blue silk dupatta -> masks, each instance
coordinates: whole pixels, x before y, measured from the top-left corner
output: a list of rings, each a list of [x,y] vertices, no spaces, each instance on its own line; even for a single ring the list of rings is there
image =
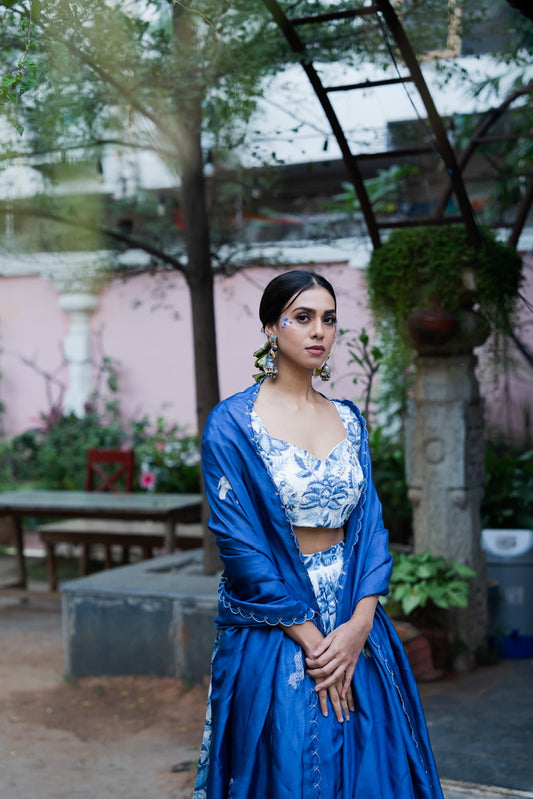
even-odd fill
[[[218,631],[212,667],[210,742],[206,769],[194,795],[195,799],[443,799],[416,687],[401,644],[379,603],[370,637],[356,667],[353,683],[356,708],[349,721],[340,724],[331,711],[326,719],[320,712],[313,682],[305,673],[302,649],[283,632],[283,627],[311,620],[321,629],[319,609],[294,533],[259,453],[249,420],[259,384],[218,404],[208,419],[201,448],[205,486],[211,510],[210,528],[216,536],[224,567],[219,593]],[[391,570],[387,531],[383,527],[381,508],[372,480],[366,429],[358,409],[347,401],[363,427],[360,458],[366,484],[358,504],[347,522],[343,566],[337,590],[337,625],[347,621],[363,596],[386,594]]]

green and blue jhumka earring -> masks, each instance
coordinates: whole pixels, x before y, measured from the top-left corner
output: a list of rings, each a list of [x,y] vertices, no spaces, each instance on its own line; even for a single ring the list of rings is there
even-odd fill
[[[277,346],[277,337],[274,335],[269,337],[263,346],[258,350],[254,354],[255,361],[254,362],[255,367],[261,370],[259,373],[254,375],[255,382],[257,382],[264,377],[275,379],[278,373],[278,369],[276,364]]]
[[[320,377],[322,381],[329,381],[331,378],[332,372],[331,368],[328,362],[329,356],[321,367],[318,367],[313,370],[313,376]]]

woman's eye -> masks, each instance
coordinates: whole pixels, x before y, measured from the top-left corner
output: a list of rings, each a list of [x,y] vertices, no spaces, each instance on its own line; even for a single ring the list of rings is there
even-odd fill
[[[336,321],[336,317],[326,317],[325,319],[324,317],[324,322],[329,325],[335,325],[337,320]]]
[[[297,321],[301,322],[305,322],[309,320],[309,316],[306,314],[298,314],[297,318],[296,316]]]

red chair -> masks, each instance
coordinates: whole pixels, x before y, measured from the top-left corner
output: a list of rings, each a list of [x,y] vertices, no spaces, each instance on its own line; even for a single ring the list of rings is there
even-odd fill
[[[94,491],[129,492],[133,491],[134,471],[134,450],[88,449],[85,491]]]
[[[88,450],[85,490],[90,492],[95,491],[101,492],[126,493],[133,492],[135,462],[133,449],[126,450],[98,449],[93,448]],[[82,546],[82,553],[80,567],[81,574],[86,575],[89,569],[90,553],[90,543],[86,542]],[[105,568],[109,569],[112,565],[111,544],[104,544],[105,558]],[[125,565],[129,560],[129,547],[123,545],[121,562]]]
[[[142,547],[144,557],[151,557],[153,546],[163,546],[164,535],[150,534],[144,527],[141,531],[131,530],[127,523],[102,520],[73,519],[39,526],[40,537],[46,548],[49,586],[51,591],[57,590],[57,573],[55,553],[55,546],[60,543],[73,543],[81,546],[80,572],[83,577],[89,573],[90,547],[96,544],[104,547],[106,570],[112,567],[112,546],[120,546],[122,550],[121,565],[129,562],[130,542]],[[134,450],[89,449],[87,457],[85,491],[129,492],[133,490],[135,464]]]

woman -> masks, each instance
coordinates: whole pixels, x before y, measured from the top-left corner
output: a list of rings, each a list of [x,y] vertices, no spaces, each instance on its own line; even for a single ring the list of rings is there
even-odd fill
[[[219,588],[218,632],[213,654],[211,690],[194,799],[442,799],[417,690],[400,643],[377,599],[386,592],[392,566],[380,506],[372,480],[365,423],[358,409],[349,401],[330,401],[312,387],[313,374],[329,380],[328,360],[336,335],[336,298],[329,281],[310,272],[297,270],[275,277],[266,288],[258,312],[269,341],[258,354],[259,383],[220,403],[209,416],[202,444],[202,464],[211,513],[210,528],[215,534],[225,569]]]

